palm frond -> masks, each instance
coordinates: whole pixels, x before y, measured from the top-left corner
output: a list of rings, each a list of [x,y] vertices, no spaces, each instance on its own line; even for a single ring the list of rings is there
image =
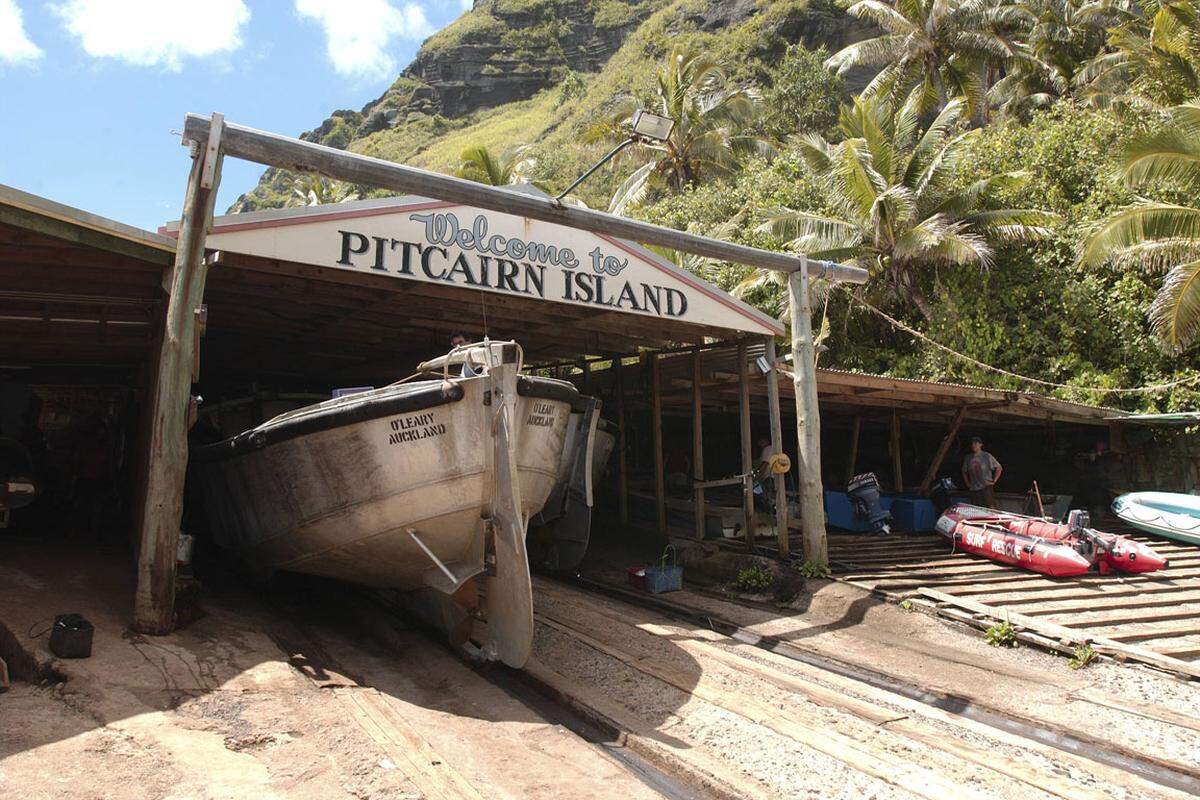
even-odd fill
[[[1104,264],[1114,255],[1144,241],[1189,239],[1200,240],[1200,209],[1180,205],[1145,201],[1141,201],[1118,211],[1109,217],[1085,240],[1079,259],[1081,265],[1093,267]]]
[[[1164,350],[1170,353],[1179,353],[1194,343],[1200,333],[1200,259],[1175,266],[1167,276],[1149,311],[1148,316],[1152,329]]]

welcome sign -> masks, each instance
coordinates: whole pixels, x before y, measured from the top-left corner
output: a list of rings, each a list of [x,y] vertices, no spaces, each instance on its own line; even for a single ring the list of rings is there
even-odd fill
[[[207,240],[207,248],[338,269],[647,316],[762,334],[782,334],[780,324],[647,250],[624,241],[550,223],[418,198],[403,198],[233,215],[217,218]]]

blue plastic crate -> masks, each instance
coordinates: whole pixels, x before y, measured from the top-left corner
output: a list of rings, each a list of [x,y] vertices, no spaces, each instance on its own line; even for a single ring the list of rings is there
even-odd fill
[[[682,590],[682,583],[683,567],[679,565],[672,565],[664,567],[646,567],[645,572],[645,588],[649,592],[654,594]]]

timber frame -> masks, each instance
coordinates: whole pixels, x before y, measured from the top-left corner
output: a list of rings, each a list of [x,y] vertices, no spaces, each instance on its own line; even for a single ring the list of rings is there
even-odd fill
[[[213,223],[213,208],[225,155],[278,168],[321,175],[336,180],[489,210],[707,257],[787,273],[793,310],[792,352],[797,353],[795,376],[801,460],[801,505],[809,539],[825,553],[819,460],[819,423],[808,299],[808,277],[862,283],[868,277],[864,270],[783,253],[765,251],[561,203],[554,199],[483,185],[228,123],[216,112],[209,117],[190,114],[185,118],[183,140],[193,160],[185,193],[174,264],[169,277],[169,297],[158,354],[150,427],[152,433],[138,559],[138,583],[134,613],[134,629],[158,635],[173,629],[175,609],[175,563],[187,460],[187,418],[193,380],[198,377],[199,337],[208,269],[205,242]],[[773,338],[767,341],[769,369],[767,378],[774,411],[779,407]],[[662,495],[661,439],[658,435],[656,482],[660,527],[666,526]],[[786,502],[780,502],[780,551],[787,551]],[[772,424],[772,442],[777,453],[783,450],[781,425]],[[692,367],[698,375],[702,357],[697,349]],[[701,442],[700,414],[696,415],[695,441]],[[783,481],[777,480],[778,500],[785,501]],[[697,463],[695,476],[703,478],[703,463]],[[651,357],[653,374],[657,375],[657,356]],[[702,401],[693,398],[693,407],[699,409]],[[654,380],[655,403],[660,395]]]

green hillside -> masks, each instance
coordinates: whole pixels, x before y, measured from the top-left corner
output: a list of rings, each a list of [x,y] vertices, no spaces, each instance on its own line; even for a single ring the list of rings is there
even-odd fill
[[[1133,4],[1066,0],[908,0],[840,6],[832,0],[477,0],[474,9],[430,39],[386,93],[360,111],[337,111],[304,138],[434,170],[456,172],[467,149],[484,147],[495,164],[520,145],[520,175],[552,191],[566,186],[613,144],[602,128],[624,102],[660,110],[669,53],[691,54],[711,81],[679,90],[697,125],[712,97],[733,98],[710,132],[667,156],[646,148],[601,170],[580,191],[580,200],[603,209],[624,192],[627,214],[768,248],[797,250],[865,267],[872,279],[853,293],[816,286],[817,326],[827,347],[821,366],[1048,392],[1070,399],[1143,410],[1191,410],[1200,404],[1200,131],[1200,0],[1134,0]],[[773,315],[786,311],[779,282],[736,265],[679,261]],[[296,191],[295,176],[269,170],[235,211],[328,199]],[[1165,384],[1165,391],[1129,393],[1112,389]],[[650,183],[629,186],[641,167]],[[370,197],[367,187],[331,187]]]
[[[538,159],[537,178],[552,186],[565,184],[607,149],[604,143],[583,143],[589,129],[607,114],[615,99],[625,94],[648,95],[652,90],[655,68],[674,44],[691,43],[730,62],[741,77],[761,80],[792,41],[836,48],[864,28],[826,0],[479,0],[474,9],[426,41],[414,62],[380,98],[359,111],[339,111],[302,138],[439,171],[453,171],[465,146],[484,145],[498,152],[516,145],[533,144],[531,156]],[[268,170],[259,186],[238,200],[231,211],[245,211],[287,205],[291,194],[291,176]],[[600,64],[564,51],[559,39],[581,29],[600,32],[591,46],[596,57],[612,52]],[[471,82],[493,82],[483,97],[460,101],[457,82],[441,76],[460,77],[464,61],[475,68]],[[582,196],[603,207],[616,178],[603,175]],[[450,109],[439,106],[438,92],[451,94]]]

